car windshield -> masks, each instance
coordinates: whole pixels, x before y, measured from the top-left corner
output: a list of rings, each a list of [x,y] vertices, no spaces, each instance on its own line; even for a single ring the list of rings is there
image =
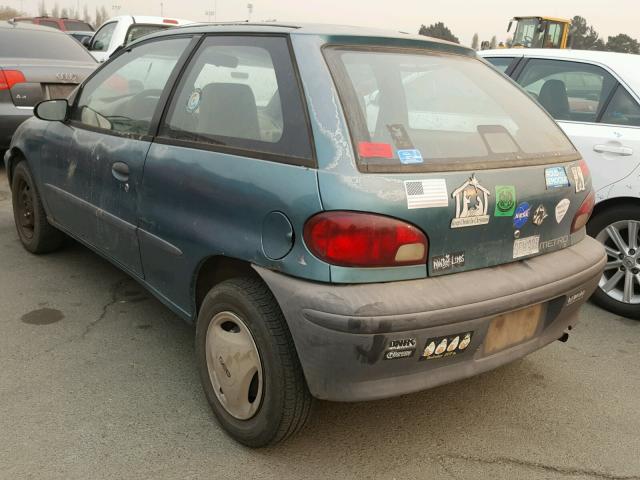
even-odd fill
[[[476,168],[496,168],[502,165],[545,163],[564,157],[576,157],[576,151],[563,133],[544,111],[529,99],[527,95],[493,69],[475,58],[426,51],[387,49],[354,50],[340,47],[327,49],[326,54],[335,76],[356,146],[359,165],[362,170],[377,171],[425,171]]]
[[[0,57],[9,58],[24,58],[88,62],[93,63],[95,62],[89,53],[71,37],[63,33],[53,32],[43,28],[42,30],[28,29],[6,29],[0,30]]]

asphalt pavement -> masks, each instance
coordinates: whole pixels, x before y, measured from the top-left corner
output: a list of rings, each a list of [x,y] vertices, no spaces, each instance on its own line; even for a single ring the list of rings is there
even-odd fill
[[[8,479],[399,479],[640,479],[640,323],[612,315],[590,304],[584,306],[582,319],[566,344],[557,342],[521,360],[480,376],[413,395],[367,403],[345,404],[318,402],[307,426],[300,435],[279,446],[255,451],[236,444],[217,426],[200,387],[194,360],[194,331],[110,263],[73,241],[63,251],[45,256],[32,256],[20,246],[13,223],[10,194],[4,170],[0,167],[0,479]]]

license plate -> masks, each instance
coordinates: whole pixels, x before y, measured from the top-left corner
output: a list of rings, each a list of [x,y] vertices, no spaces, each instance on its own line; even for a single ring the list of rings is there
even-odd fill
[[[525,341],[533,337],[538,329],[543,310],[543,304],[538,304],[526,308],[494,317],[491,321],[484,343],[484,351],[485,355],[489,355]]]
[[[540,236],[538,235],[517,239],[514,241],[513,248],[513,259],[518,258],[539,253],[539,244]]]

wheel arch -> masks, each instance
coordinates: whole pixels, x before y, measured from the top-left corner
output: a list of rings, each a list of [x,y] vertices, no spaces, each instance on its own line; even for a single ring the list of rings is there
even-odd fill
[[[632,205],[637,206],[640,210],[640,198],[628,196],[611,198],[600,202],[595,205],[591,218],[593,218],[599,214],[607,210],[624,205]]]
[[[9,154],[7,163],[6,164],[6,173],[9,184],[10,187],[12,183],[13,173],[15,166],[21,161],[26,160],[26,157],[20,148],[16,147],[13,147],[8,150]]]
[[[194,305],[194,321],[196,320],[202,303],[206,295],[213,287],[222,282],[233,278],[244,277],[250,277],[262,280],[261,278],[252,267],[250,262],[222,255],[215,255],[203,259],[199,264],[194,274],[192,285],[192,294]]]

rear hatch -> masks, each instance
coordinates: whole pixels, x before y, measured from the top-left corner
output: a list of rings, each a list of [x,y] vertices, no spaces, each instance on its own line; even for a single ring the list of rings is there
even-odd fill
[[[584,233],[571,236],[572,221],[591,190],[590,177],[575,148],[548,115],[514,84],[482,62],[472,57],[417,50],[377,47],[329,47],[325,51],[349,125],[357,166],[353,176],[330,170],[319,171],[320,190],[324,209],[373,212],[402,220],[420,228],[428,236],[427,271],[432,276],[504,264],[567,247]]]

